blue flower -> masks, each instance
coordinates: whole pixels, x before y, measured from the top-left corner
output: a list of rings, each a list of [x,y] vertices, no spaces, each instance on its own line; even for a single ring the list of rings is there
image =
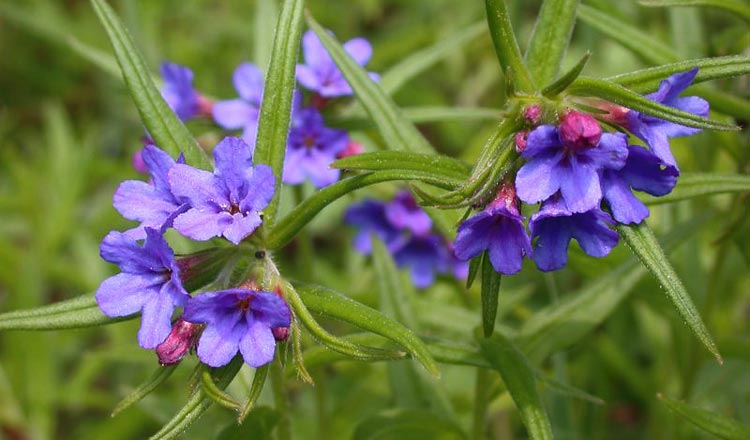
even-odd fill
[[[309,107],[293,111],[291,128],[289,133],[284,164],[283,177],[283,182],[292,185],[300,184],[308,177],[317,188],[324,187],[338,180],[341,170],[331,168],[330,165],[336,160],[336,156],[347,147],[349,140],[348,132],[330,128],[325,125],[323,117],[316,109]]]
[[[567,262],[567,252],[570,240],[575,239],[586,254],[596,257],[606,256],[618,243],[619,235],[608,226],[614,223],[608,215],[602,211],[598,207],[582,213],[571,212],[565,205],[559,196],[555,196],[543,203],[540,211],[533,215],[529,223],[532,239],[537,238],[533,248],[533,258],[538,268],[543,271],[551,271],[561,269]]]
[[[440,237],[434,234],[430,234],[425,236],[413,236],[401,247],[393,253],[393,258],[398,268],[408,268],[414,286],[418,288],[425,288],[433,284],[437,273],[445,273],[449,271],[450,258],[447,250]]]
[[[230,362],[239,351],[247,364],[256,368],[268,363],[273,359],[275,350],[275,340],[272,327],[289,327],[291,323],[291,314],[287,305],[279,296],[270,292],[259,292],[243,289],[233,289],[202,294],[190,299],[185,307],[183,319],[189,322],[207,324],[198,342],[197,355],[202,362],[212,367],[223,366]]]
[[[655,154],[664,164],[678,168],[669,146],[669,138],[697,134],[702,129],[688,127],[630,110],[627,114],[627,128],[636,136],[643,140]],[[676,109],[695,114],[702,117],[707,117],[709,113],[709,105],[707,101],[697,96],[678,97],[691,83],[697,74],[699,69],[695,68],[688,71],[672,75],[661,82],[658,90],[654,93],[645,96],[651,100]]]
[[[307,31],[303,37],[302,44],[305,64],[298,64],[296,74],[298,82],[304,87],[318,93],[321,97],[330,98],[351,95],[352,90],[340,71],[327,52],[317,36],[313,31]],[[343,48],[359,65],[364,66],[369,60],[372,54],[372,48],[369,42],[362,38],[356,38],[344,43]],[[375,82],[379,79],[378,75],[370,72],[370,76]]]
[[[177,164],[169,172],[169,182],[174,194],[185,199],[188,206],[186,211],[178,215],[173,222],[176,230],[185,236],[198,240],[206,240],[218,236],[223,236],[236,245],[255,230],[262,222],[260,211],[267,206],[274,194],[275,182],[271,168],[265,165],[258,165],[253,168],[252,154],[249,146],[239,138],[226,137],[214,148],[215,169],[213,174],[187,165]]]
[[[233,84],[241,98],[214,102],[212,112],[213,118],[218,125],[228,130],[243,129],[242,138],[251,148],[251,152],[255,145],[260,107],[262,100],[264,83],[262,71],[252,63],[242,63],[235,70],[233,76]]]
[[[160,230],[171,226],[173,219],[185,209],[184,200],[173,193],[168,178],[169,171],[178,163],[185,163],[182,154],[176,162],[165,152],[153,145],[147,145],[142,149],[141,157],[151,177],[151,183],[134,180],[128,180],[121,183],[115,193],[113,199],[113,205],[124,218],[141,222],[139,226],[126,232],[129,237],[140,240],[146,236],[144,229],[148,227]]]
[[[589,130],[584,130],[577,136],[567,135],[556,127],[549,125],[542,125],[530,132],[526,146],[521,155],[529,160],[519,170],[515,181],[518,197],[526,203],[537,203],[545,200],[559,191],[568,210],[572,212],[585,212],[599,206],[602,196],[598,172],[603,169],[618,169],[624,166],[627,155],[627,144],[626,135],[619,133],[606,133],[592,137]],[[590,142],[598,139],[598,144],[587,144],[586,138]],[[577,139],[575,143],[570,143],[570,139]]]
[[[626,224],[639,223],[649,215],[649,209],[632,193],[631,188],[639,191],[643,191],[654,196],[661,196],[670,192],[676,184],[679,172],[675,167],[664,166],[659,158],[648,150],[638,146],[628,146],[628,156],[625,166],[619,170],[604,170],[601,175],[603,197],[606,201],[615,220],[620,223]]]
[[[193,72],[188,68],[174,63],[166,62],[161,63],[161,75],[164,80],[164,85],[160,92],[169,106],[181,120],[185,121],[194,117],[200,112],[200,99],[199,95],[193,87]]]
[[[179,270],[172,250],[158,231],[152,228],[145,228],[146,239],[142,247],[135,240],[119,232],[110,232],[104,239],[100,247],[100,252],[102,259],[120,266],[121,273],[104,280],[96,291],[95,297],[101,311],[106,315],[112,317],[126,316],[141,312],[141,326],[137,336],[140,346],[147,349],[153,349],[167,338],[171,330],[171,318],[175,307],[181,307],[185,305],[189,297],[182,285]]]
[[[388,220],[394,227],[411,231],[413,234],[423,236],[430,232],[432,225],[432,221],[425,211],[418,205],[409,191],[399,191],[391,202],[386,205],[385,210],[385,215]]]
[[[344,219],[346,223],[359,229],[354,240],[354,248],[363,254],[368,255],[372,252],[372,246],[371,235],[375,234],[386,246],[391,252],[403,246],[404,242],[404,236],[399,229],[392,224],[386,215],[386,203],[375,200],[366,200],[350,206],[345,212]]]

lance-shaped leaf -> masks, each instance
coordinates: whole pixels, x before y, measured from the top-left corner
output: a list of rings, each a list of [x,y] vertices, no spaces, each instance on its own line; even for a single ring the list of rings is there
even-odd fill
[[[268,67],[272,56],[274,32],[274,27],[277,23],[279,11],[276,0],[257,0],[255,11],[254,38],[253,61],[264,70]]]
[[[639,225],[628,226],[624,225],[618,225],[617,230],[633,252],[650,272],[657,278],[680,315],[702,343],[716,358],[719,363],[723,362],[716,346],[684,286],[680,279],[672,267],[653,233],[644,221]]]
[[[728,130],[739,130],[737,126],[731,125],[708,119],[655,102],[639,94],[617,84],[598,79],[580,77],[567,89],[568,93],[578,96],[595,96],[634,110],[682,125],[705,129]]]
[[[381,75],[380,85],[384,92],[391,95],[398,90],[406,83],[431,67],[444,58],[481,35],[485,29],[485,22],[481,21],[473,24],[460,31],[450,35],[441,37],[434,45],[413,53],[394,65]]]
[[[537,84],[544,85],[549,84],[555,77],[563,60],[575,24],[577,8],[581,0],[545,0],[537,17],[536,22],[526,55],[528,67]]]
[[[187,402],[179,412],[156,433],[149,440],[172,440],[177,438],[213,404],[215,401],[208,397],[201,388],[191,395]],[[243,364],[242,356],[237,355],[230,363],[223,367],[210,370],[213,378],[213,382],[219,390],[225,389],[236,375]]]
[[[307,307],[313,312],[350,323],[360,328],[380,335],[397,343],[407,350],[409,354],[422,364],[431,375],[439,378],[440,372],[425,343],[406,327],[377,311],[328,288],[307,284],[301,284],[297,286],[297,291]]]
[[[662,197],[644,196],[644,203],[651,205],[670,203],[705,196],[727,193],[746,192],[750,192],[750,176],[744,175],[727,175],[692,173],[683,173],[674,189],[668,194]]]
[[[546,411],[537,392],[534,372],[521,352],[511,341],[500,334],[496,334],[492,338],[480,340],[482,352],[489,362],[499,373],[515,404],[518,409],[523,422],[531,439],[535,440],[544,439],[552,439],[552,431]]]
[[[671,7],[675,6],[682,7],[707,7],[721,9],[730,12],[746,21],[750,22],[750,5],[745,2],[738,0],[639,0],[640,5],[651,7]]]
[[[124,399],[120,401],[112,411],[111,416],[113,417],[141,400],[156,389],[160,385],[169,378],[176,369],[176,365],[171,365],[158,367],[150,377],[130,393]]]
[[[286,0],[283,4],[275,30],[272,56],[265,77],[264,91],[259,116],[256,143],[253,159],[256,164],[266,164],[271,166],[276,180],[276,191],[271,202],[264,210],[264,222],[268,225],[273,225],[278,208],[282,172],[287,140],[291,119],[292,100],[295,84],[295,74],[302,30],[302,20],[305,0]]]
[[[509,77],[515,90],[526,93],[532,93],[536,91],[536,87],[527,67],[522,58],[515,34],[514,34],[507,9],[506,0],[485,0],[487,19],[490,32],[497,56],[504,73]]]
[[[590,52],[586,52],[576,65],[563,75],[556,81],[543,89],[542,94],[547,97],[554,97],[563,92],[581,73],[587,62],[590,57]]]
[[[735,420],[720,414],[705,410],[670,398],[659,393],[658,398],[665,403],[668,408],[683,419],[691,423],[701,429],[719,438],[727,440],[745,440],[750,438],[750,427],[741,424]]]
[[[427,154],[434,153],[433,149],[413,124],[409,123],[402,112],[380,86],[371,79],[365,69],[349,56],[339,42],[308,14],[307,19],[308,26],[313,30],[351,87],[357,99],[375,123],[385,142],[388,149],[403,150]]]
[[[82,328],[110,324],[131,319],[138,318],[137,314],[124,317],[110,318],[103,314],[100,310],[93,295],[84,295],[80,297],[46,306],[28,310],[22,310],[0,314],[0,330],[39,330],[43,331]]]
[[[499,294],[501,282],[501,274],[495,271],[490,260],[488,252],[484,251],[482,258],[482,275],[481,296],[482,314],[483,332],[485,337],[489,337],[493,334],[497,315]]]
[[[318,191],[298,205],[289,213],[277,222],[267,237],[266,242],[267,246],[272,249],[280,248],[290,241],[299,230],[310,221],[324,208],[337,199],[353,191],[373,184],[390,181],[400,181],[417,180],[443,187],[455,187],[456,182],[451,182],[444,177],[437,179],[434,173],[429,174],[416,171],[397,171],[380,171],[351,177],[332,184]]]
[[[399,151],[379,151],[381,152],[365,153],[351,156],[335,161],[331,166],[335,168],[343,169],[369,171],[396,170],[408,170],[434,174],[436,178],[458,179],[462,180],[467,178],[470,170],[466,164],[450,157],[439,155],[429,155]]]
[[[134,41],[125,27],[110,6],[103,0],[91,0],[92,5],[108,35],[127,87],[144,124],[156,144],[174,157],[184,152],[187,163],[205,169],[210,169],[210,162],[206,154],[197,143],[184,125],[166,103],[154,83],[142,57],[136,48]]]

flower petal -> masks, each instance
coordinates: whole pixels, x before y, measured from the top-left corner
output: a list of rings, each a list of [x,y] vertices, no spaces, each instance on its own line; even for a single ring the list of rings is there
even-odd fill
[[[270,327],[288,327],[291,323],[291,315],[288,305],[276,294],[269,292],[255,292],[252,297],[251,308],[256,320],[264,322]]]
[[[561,193],[567,207],[573,213],[586,211],[598,207],[602,197],[598,174],[591,166],[577,163],[572,157],[567,168],[562,166],[556,168],[557,173],[556,176],[559,181]]]
[[[151,297],[158,294],[157,286],[163,281],[163,277],[157,274],[150,276],[139,275],[124,273],[120,273],[104,280],[98,288],[95,294],[95,298],[99,307],[104,314],[110,317],[128,316],[138,312]]]
[[[272,168],[262,164],[254,167],[248,178],[247,184],[248,188],[247,194],[240,204],[240,209],[244,211],[260,211],[266,207],[272,199],[275,192],[275,179]]]
[[[221,334],[215,325],[208,325],[204,330],[198,342],[197,355],[202,362],[212,367],[219,367],[228,364],[236,354],[238,350],[239,341],[242,336],[240,332],[231,332],[227,334]]]
[[[559,136],[557,127],[550,125],[540,125],[528,134],[526,146],[521,155],[526,158],[530,158],[545,153],[549,153],[548,149],[555,151],[561,149],[562,145]]]
[[[203,241],[223,235],[225,230],[233,221],[232,215],[224,211],[217,212],[209,210],[191,209],[176,217],[174,221],[174,228],[183,235],[196,240]]]
[[[620,236],[614,231],[607,227],[604,219],[609,219],[607,215],[597,209],[586,215],[575,216],[572,221],[571,236],[576,239],[585,253],[594,257],[602,257],[607,255],[617,244]]]
[[[275,349],[275,339],[271,330],[264,322],[258,321],[254,321],[240,341],[239,348],[245,362],[252,367],[256,368],[266,364],[273,360]]]
[[[223,230],[222,235],[235,245],[239,244],[244,238],[253,233],[262,222],[262,221],[258,213],[252,212],[245,215],[239,213],[232,215],[231,223],[225,226]]]
[[[649,215],[649,211],[647,207],[635,197],[626,181],[619,177],[613,172],[609,171],[602,175],[602,179],[603,195],[609,206],[615,220],[620,223],[626,224],[639,223]]]
[[[257,124],[257,120],[259,116],[259,109],[242,99],[233,99],[229,100],[219,101],[215,102],[212,108],[212,115],[216,123],[223,128],[230,130],[239,129],[253,123]]]
[[[138,334],[139,345],[146,349],[153,349],[164,341],[171,331],[171,319],[174,308],[171,296],[164,289],[151,297],[148,301],[144,303],[141,320],[141,325]]]
[[[261,102],[262,98],[264,83],[262,71],[258,67],[251,63],[241,63],[235,70],[233,74],[233,84],[238,93],[243,99],[252,104],[259,106]]]
[[[181,164],[177,164],[169,171],[169,180],[174,194],[179,197],[183,197],[187,199],[192,208],[205,209],[228,209],[230,205],[227,194],[225,194],[223,186],[219,180],[211,173],[207,171],[194,168],[190,166]]]
[[[523,201],[527,203],[537,203],[547,199],[557,191],[560,187],[560,182],[557,178],[556,168],[558,167],[564,153],[561,151],[555,154],[535,157],[530,160],[521,167],[517,174],[515,183],[518,197]]]
[[[355,38],[344,43],[343,48],[359,65],[364,66],[370,59],[372,55],[372,46],[365,38]]]

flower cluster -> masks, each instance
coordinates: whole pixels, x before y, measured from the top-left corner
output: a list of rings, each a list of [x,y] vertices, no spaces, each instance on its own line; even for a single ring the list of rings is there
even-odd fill
[[[387,203],[376,200],[365,200],[348,208],[345,214],[345,222],[358,229],[353,246],[361,253],[368,255],[372,252],[372,237],[376,237],[384,243],[399,268],[409,268],[412,281],[417,288],[424,288],[430,286],[438,273],[451,273],[457,278],[466,278],[469,265],[455,259],[452,255],[450,244],[432,230],[432,220],[419,206],[409,192],[404,191],[397,194],[393,200]]]
[[[120,267],[120,273],[102,282],[96,293],[96,300],[103,313],[113,318],[141,312],[141,325],[138,335],[139,344],[145,349],[156,349],[160,362],[167,365],[179,362],[197,340],[197,353],[202,362],[213,367],[226,364],[239,352],[249,365],[256,367],[272,361],[275,348],[273,328],[289,327],[291,320],[290,310],[279,294],[252,289],[233,289],[190,295],[184,286],[187,259],[177,260],[163,234],[171,227],[186,237],[201,241],[221,236],[236,245],[253,233],[262,223],[261,211],[268,205],[275,191],[275,179],[269,166],[253,165],[251,148],[241,138],[226,137],[214,149],[215,168],[213,173],[187,165],[181,157],[175,160],[154,145],[145,146],[142,157],[151,179],[149,183],[138,181],[124,181],[114,195],[114,206],[125,218],[139,221],[140,225],[124,233],[113,231],[105,237],[100,248],[102,258]],[[172,319],[176,308],[182,308],[185,313],[172,325]]]
[[[649,214],[648,208],[633,194],[633,189],[659,197],[669,193],[678,181],[679,169],[669,148],[669,138],[694,134],[700,131],[607,103],[606,107],[611,112],[601,118],[628,131],[646,145],[629,145],[627,134],[603,132],[599,122],[591,115],[572,110],[565,112],[556,125],[537,125],[540,114],[539,107],[529,107],[524,115],[533,127],[516,135],[516,147],[524,161],[514,178],[502,184],[497,196],[485,209],[460,225],[455,243],[455,256],[464,261],[486,251],[495,270],[504,274],[513,274],[520,271],[524,257],[532,257],[539,270],[548,271],[560,269],[567,263],[567,251],[571,239],[575,239],[586,254],[596,257],[606,256],[618,243],[618,233],[611,228],[617,223],[634,224],[642,222]],[[694,69],[670,77],[661,82],[658,91],[646,96],[653,101],[704,117],[708,116],[708,102],[698,97],[679,97],[680,93],[689,86],[699,69]],[[542,203],[539,211],[532,215],[528,223],[529,236],[518,208],[518,199],[527,204]]]

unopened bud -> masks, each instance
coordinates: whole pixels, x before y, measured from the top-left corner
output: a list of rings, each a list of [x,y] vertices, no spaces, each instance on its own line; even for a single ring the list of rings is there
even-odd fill
[[[173,325],[169,336],[155,349],[160,365],[173,365],[178,363],[195,345],[202,326],[198,324],[191,323],[179,318]]]
[[[528,123],[533,126],[538,125],[541,117],[541,109],[539,105],[534,104],[526,107],[523,111],[523,116]]]
[[[503,206],[512,213],[517,215],[519,214],[518,203],[515,186],[512,180],[506,180],[501,183],[496,196],[488,206],[493,207]]]
[[[357,142],[350,140],[347,145],[345,149],[338,153],[336,156],[339,159],[355,155],[362,154],[364,151],[364,146]]]
[[[280,341],[284,341],[288,338],[290,329],[288,328],[290,327],[274,327],[271,329],[275,340]]]
[[[132,155],[131,163],[134,169],[139,173],[144,174],[148,174],[149,171],[146,165],[142,155],[143,151],[143,148],[141,148]],[[148,138],[144,137],[141,139],[145,144],[148,141],[152,141]]]
[[[563,116],[560,121],[559,130],[561,140],[565,146],[575,149],[584,149],[597,146],[601,137],[602,131],[601,127],[597,120],[590,115],[574,111],[570,111]]]
[[[528,131],[524,130],[516,133],[515,138],[515,144],[516,150],[520,155],[525,149],[527,144],[528,136]]]
[[[197,115],[205,117],[211,117],[213,108],[213,101],[210,99],[198,93],[197,100]]]

